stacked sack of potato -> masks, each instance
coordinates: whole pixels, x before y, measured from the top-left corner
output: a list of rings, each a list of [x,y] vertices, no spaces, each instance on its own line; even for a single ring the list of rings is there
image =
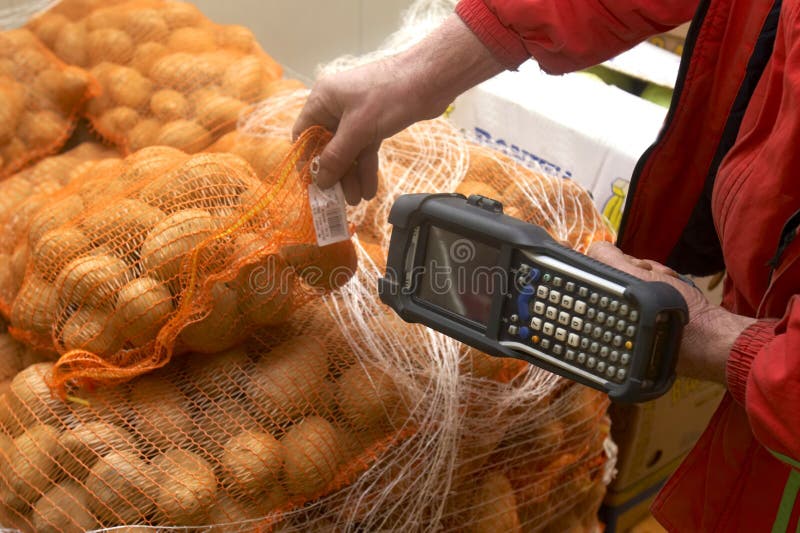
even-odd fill
[[[99,90],[91,76],[81,68],[66,65],[44,46],[34,34],[24,28],[0,33],[0,178],[10,175],[28,164],[57,151],[67,140],[76,123],[83,102]]]
[[[215,25],[190,3],[160,0],[107,1],[65,0],[33,20],[29,26],[63,61],[89,69],[102,86],[102,93],[89,103],[87,111],[96,131],[128,152],[155,145],[171,146],[192,153],[200,151],[221,135],[235,127],[238,116],[247,106],[287,87],[302,85],[292,80],[281,80],[282,68],[261,49],[250,30],[241,26]]]
[[[54,365],[38,362],[17,374],[0,398],[0,524],[26,531],[76,531],[129,524],[165,526],[220,524],[266,517],[266,521],[276,521],[284,514],[352,482],[391,441],[402,438],[412,403],[401,385],[376,369],[359,365],[330,318],[310,307],[297,324],[211,358],[198,356],[175,360],[160,370],[110,390],[94,392],[76,391],[67,404],[51,397],[47,382]],[[251,523],[242,527],[244,532],[256,526]]]
[[[110,381],[128,378],[163,365],[176,352],[217,353],[244,341],[254,329],[286,321],[295,308],[311,297],[347,281],[355,269],[355,252],[350,240],[321,248],[315,245],[306,190],[308,175],[296,172],[299,155],[323,138],[311,133],[266,180],[259,180],[247,161],[231,153],[189,155],[170,147],[148,147],[123,159],[108,159],[94,164],[62,188],[44,196],[13,236],[16,247],[25,247],[22,284],[3,305],[8,310],[13,333],[30,344],[67,354],[77,352],[59,362],[61,385],[73,377],[86,377],[97,369],[107,369]]]

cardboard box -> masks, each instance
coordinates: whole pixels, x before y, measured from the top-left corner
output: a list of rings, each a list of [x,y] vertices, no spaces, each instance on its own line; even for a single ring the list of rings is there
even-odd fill
[[[637,493],[659,480],[668,477],[701,436],[724,394],[724,389],[719,385],[712,383],[680,378],[668,393],[653,401],[632,405],[613,404],[609,410],[612,421],[611,431],[613,440],[619,447],[616,476],[609,486],[609,493]]]
[[[689,26],[688,22],[670,31],[653,37],[647,40],[650,43],[665,49],[677,55],[682,55]]]
[[[616,229],[619,225],[632,171],[641,155],[655,139],[662,125],[666,112],[664,108],[581,74],[571,74],[557,77],[544,74],[534,62],[527,62],[516,72],[505,72],[466,92],[456,100],[448,116],[454,124],[479,141],[508,153],[526,165],[539,166],[546,172],[575,180],[591,193],[597,207]]]
[[[666,480],[663,479],[636,493],[617,495],[608,495],[598,513],[599,518],[605,525],[605,533],[622,533],[629,532],[648,517],[650,506]]]

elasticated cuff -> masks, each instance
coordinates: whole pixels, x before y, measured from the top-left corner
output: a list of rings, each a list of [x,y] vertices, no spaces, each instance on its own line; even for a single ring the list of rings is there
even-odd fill
[[[736,340],[729,356],[726,369],[728,390],[736,401],[745,406],[745,393],[752,363],[755,357],[763,347],[774,339],[777,320],[759,320],[744,330]]]
[[[456,13],[481,42],[487,47],[495,58],[509,70],[515,70],[525,61],[531,57],[520,38],[515,32],[504,26],[494,13],[489,9],[483,0],[460,0],[456,7]]]

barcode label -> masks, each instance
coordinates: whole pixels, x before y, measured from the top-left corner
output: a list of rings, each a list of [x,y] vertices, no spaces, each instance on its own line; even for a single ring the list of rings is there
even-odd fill
[[[341,185],[337,183],[333,188],[322,190],[312,182],[309,186],[309,198],[318,246],[323,246],[348,239],[350,237],[347,225],[345,200]]]

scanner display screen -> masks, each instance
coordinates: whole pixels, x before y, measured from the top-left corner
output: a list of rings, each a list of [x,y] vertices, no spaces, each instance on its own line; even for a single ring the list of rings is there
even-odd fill
[[[486,327],[490,316],[493,295],[499,290],[505,290],[506,273],[498,266],[499,249],[452,232],[436,226],[430,226],[419,278],[415,297]]]

